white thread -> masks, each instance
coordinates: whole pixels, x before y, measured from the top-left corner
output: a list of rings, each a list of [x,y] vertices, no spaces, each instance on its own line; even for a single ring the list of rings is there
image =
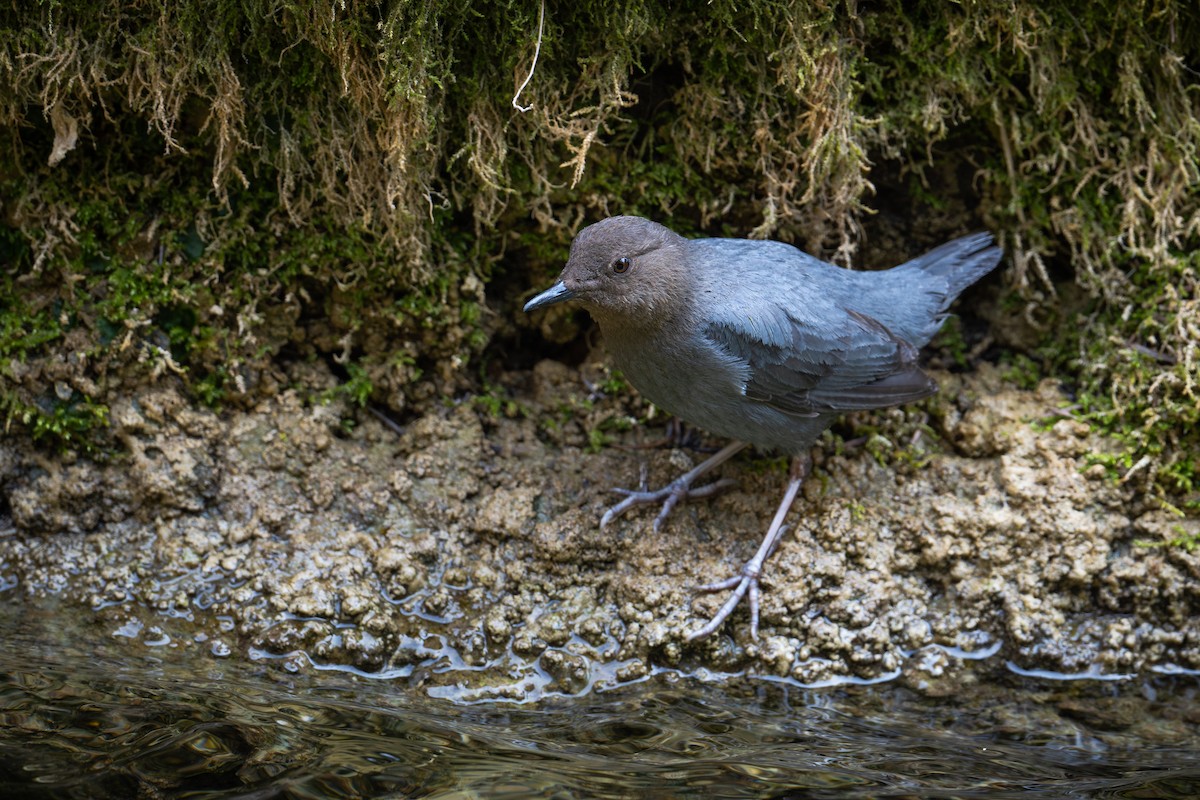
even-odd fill
[[[533,77],[540,52],[540,48],[542,41],[542,36],[545,6],[545,0],[541,0],[539,14],[539,21],[537,39],[533,58],[528,75],[518,88],[512,100],[512,105],[514,109],[523,112],[529,112],[533,107],[531,103],[529,106],[521,106],[518,102],[521,94],[527,86]]]

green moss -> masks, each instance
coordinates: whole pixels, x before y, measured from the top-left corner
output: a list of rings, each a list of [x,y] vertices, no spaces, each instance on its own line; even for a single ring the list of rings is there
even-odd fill
[[[790,467],[791,460],[791,456],[774,456],[770,457],[757,457],[748,463],[747,468],[750,472],[758,474],[786,473]]]
[[[360,407],[366,406],[373,392],[373,386],[366,369],[362,366],[353,362],[346,365],[346,370],[348,374],[348,379],[331,390],[328,394],[330,399],[334,396],[342,396],[346,397]]]
[[[485,381],[485,391],[472,397],[475,406],[484,416],[487,421],[494,423],[503,418],[511,419],[530,416],[530,411],[528,407],[511,396],[509,390],[501,386]]]
[[[0,304],[0,357],[15,356],[23,361],[47,344],[62,337],[62,329],[57,315],[49,311],[31,311],[27,305],[19,302]],[[11,288],[6,290],[7,296],[13,297]]]
[[[216,368],[203,377],[193,383],[193,390],[197,398],[205,405],[211,408],[219,408],[227,395],[227,386],[230,380],[227,372],[220,368]]]
[[[609,438],[603,430],[597,426],[588,430],[588,443],[585,450],[590,453],[599,453],[609,442]]]
[[[1097,464],[1104,467],[1106,478],[1115,483],[1120,481],[1123,476],[1133,465],[1132,456],[1128,453],[1087,453],[1084,457],[1084,465],[1080,471],[1084,471]]]
[[[1009,354],[1002,359],[1002,374],[1006,381],[1022,389],[1031,390],[1037,387],[1042,378],[1040,367],[1034,360],[1021,353]]]
[[[515,87],[533,65],[539,3],[437,1],[323,5],[225,0],[152,5],[93,0],[9,5],[0,15],[0,375],[0,403],[35,427],[54,388],[37,364],[66,354],[97,408],[134,382],[173,376],[207,404],[249,402],[268,360],[320,354],[349,355],[363,372],[350,380],[356,401],[404,399],[418,381],[445,395],[481,387],[473,366],[497,329],[511,332],[511,299],[558,271],[577,225],[609,213],[639,213],[669,221],[680,232],[781,237],[845,264],[854,261],[874,210],[888,210],[898,190],[930,215],[994,229],[1008,251],[1009,314],[1037,328],[1038,345],[1010,360],[1009,378],[1023,386],[1051,374],[1077,388],[1083,415],[1126,444],[1134,465],[1149,456],[1163,503],[1193,504],[1198,480],[1196,283],[1200,204],[1200,129],[1190,65],[1200,59],[1200,19],[1184,0],[1092,4],[1033,2],[831,4],[717,1],[696,9],[649,1],[549,5],[536,68],[520,98],[530,112],[513,110]],[[1062,309],[1065,281],[1090,304],[1084,319]],[[966,351],[951,327],[942,339],[961,365]],[[77,426],[103,427],[102,415],[84,411]],[[876,186],[883,164],[897,185]]]
[[[604,379],[599,385],[599,390],[609,396],[621,396],[626,394],[630,391],[630,386],[619,369],[611,368]]]
[[[95,435],[96,430],[105,428],[108,424],[109,410],[107,406],[77,391],[66,389],[60,386],[58,392],[38,398],[37,402],[29,405],[23,405],[10,394],[0,396],[0,412],[5,418],[6,430],[14,421],[26,426],[34,440],[47,442],[57,451],[80,450],[96,456],[105,454]]]
[[[40,408],[35,411],[27,410],[24,422],[31,425],[34,439],[47,438],[60,447],[81,446],[85,449],[91,449],[91,433],[98,426],[107,425],[109,408],[73,391],[68,399],[52,402],[48,408]]]
[[[1200,369],[1194,347],[1180,349],[1175,337],[1196,318],[1200,292],[1200,258],[1193,254],[1176,254],[1168,269],[1137,268],[1129,274],[1131,298],[1117,319],[1107,315],[1101,303],[1076,321],[1076,332],[1070,339],[1079,355],[1074,365],[1078,371],[1077,415],[1124,445],[1120,466],[1127,471],[1147,458],[1155,478],[1155,486],[1164,504],[1200,510],[1200,405],[1195,397],[1200,385]]]
[[[1182,549],[1188,553],[1193,553],[1200,549],[1200,533],[1189,533],[1181,526],[1174,526],[1175,536],[1164,541],[1134,540],[1136,546],[1148,548],[1177,548]]]
[[[961,320],[956,316],[950,316],[942,326],[936,335],[931,346],[948,354],[953,361],[958,367],[963,368],[968,367],[968,355],[969,349],[963,333]]]

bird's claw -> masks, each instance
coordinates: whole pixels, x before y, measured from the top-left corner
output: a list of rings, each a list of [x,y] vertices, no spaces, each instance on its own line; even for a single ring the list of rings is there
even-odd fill
[[[662,507],[653,525],[656,532],[660,529],[672,510],[682,501],[709,497],[736,483],[733,479],[723,478],[698,488],[691,488],[690,483],[678,479],[655,491],[632,490],[620,488],[614,488],[609,491],[622,495],[624,499],[607,510],[600,520],[601,529],[633,506],[662,502]]]
[[[741,573],[723,581],[697,587],[697,591],[714,592],[733,589],[733,593],[705,626],[687,636],[687,641],[694,641],[708,637],[717,630],[730,615],[744,596],[747,597],[750,615],[750,628],[751,638],[757,640],[759,617],[759,573],[748,570],[749,564]]]
[[[688,641],[696,641],[708,637],[720,627],[737,606],[743,597],[747,598],[750,617],[750,635],[753,640],[757,640],[759,621],[759,605],[760,591],[759,580],[763,562],[772,555],[779,540],[790,526],[781,526],[778,534],[763,554],[746,563],[738,574],[724,580],[695,587],[696,591],[709,593],[730,590],[734,591],[708,623],[686,637]]]

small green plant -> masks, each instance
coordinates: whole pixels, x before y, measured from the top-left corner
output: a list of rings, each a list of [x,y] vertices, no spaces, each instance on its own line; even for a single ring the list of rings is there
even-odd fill
[[[598,453],[608,444],[609,438],[605,432],[599,427],[593,427],[588,432],[588,443],[585,449],[590,453]]]
[[[107,428],[109,420],[109,408],[105,405],[97,403],[77,392],[73,392],[68,400],[55,400],[46,407],[30,406],[23,409],[19,415],[23,424],[30,429],[34,440],[48,440],[61,450],[79,448],[89,453],[96,453],[100,448],[97,432]]]
[[[498,419],[502,414],[504,399],[493,391],[489,390],[481,394],[475,396],[473,400],[475,407],[479,410],[487,417],[493,419]]]
[[[747,467],[751,472],[759,474],[786,473],[790,467],[791,459],[789,456],[775,456],[766,458],[754,458],[749,461]]]
[[[1079,471],[1085,471],[1096,464],[1104,467],[1106,478],[1114,482],[1119,482],[1125,474],[1133,465],[1132,455],[1128,452],[1112,453],[1094,453],[1090,452],[1084,455],[1084,463]]]
[[[609,397],[620,396],[629,392],[629,386],[620,370],[614,368],[600,384],[599,390]]]
[[[1002,362],[1005,366],[1002,373],[1004,378],[1020,388],[1027,390],[1034,390],[1042,379],[1041,369],[1038,364],[1024,354],[1017,353],[1010,356],[1006,355]]]
[[[877,432],[871,433],[864,446],[868,453],[882,466],[887,466],[895,454],[897,449],[895,444],[888,438]]]
[[[509,396],[505,388],[489,382],[485,382],[484,391],[473,398],[474,405],[485,417],[492,421],[496,421],[503,417],[511,419],[519,417],[527,417],[531,414],[529,408],[524,404]]]
[[[1161,541],[1154,541],[1138,539],[1134,541],[1135,546],[1146,548],[1180,548],[1190,554],[1200,549],[1200,531],[1189,533],[1180,525],[1172,526],[1172,530],[1176,535],[1171,538]]]
[[[219,407],[226,396],[227,392],[225,387],[228,379],[228,372],[223,368],[219,368],[210,372],[192,384],[192,389],[201,402],[211,408]]]
[[[348,377],[346,381],[320,394],[321,402],[329,403],[334,397],[346,397],[360,407],[366,406],[374,390],[374,385],[369,376],[366,369],[358,363],[351,362],[346,365]]]

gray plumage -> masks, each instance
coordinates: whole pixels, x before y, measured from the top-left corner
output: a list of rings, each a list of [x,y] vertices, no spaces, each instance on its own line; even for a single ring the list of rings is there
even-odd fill
[[[597,319],[616,364],[639,391],[656,405],[711,433],[751,443],[762,449],[797,454],[808,449],[836,414],[908,403],[932,394],[937,386],[918,368],[917,352],[938,330],[954,297],[997,264],[1001,253],[986,232],[960,238],[889,271],[846,271],[781,242],[732,239],[684,239],[656,222],[620,215],[583,229],[575,241],[560,284]],[[615,273],[611,264],[620,257],[632,260],[627,272]],[[535,297],[526,310],[541,305]]]
[[[613,359],[633,385],[654,404],[708,431],[737,441],[658,491],[615,490],[626,496],[602,517],[602,526],[635,505],[662,502],[656,530],[680,500],[709,496],[728,481],[692,489],[695,480],[749,444],[794,456],[785,496],[759,549],[736,576],[700,588],[733,592],[707,625],[689,636],[694,639],[711,635],[745,596],[750,600],[750,635],[757,636],[759,575],[785,529],[785,517],[810,467],[809,449],[838,413],[897,405],[928,397],[937,386],[918,366],[918,352],[938,331],[954,298],[997,265],[1002,254],[986,232],[959,238],[890,270],[869,272],[841,269],[779,242],[727,239],[685,239],[661,225],[638,217],[618,216],[591,225],[578,234],[558,283],[526,303],[525,311],[567,300],[577,300],[596,318]]]

